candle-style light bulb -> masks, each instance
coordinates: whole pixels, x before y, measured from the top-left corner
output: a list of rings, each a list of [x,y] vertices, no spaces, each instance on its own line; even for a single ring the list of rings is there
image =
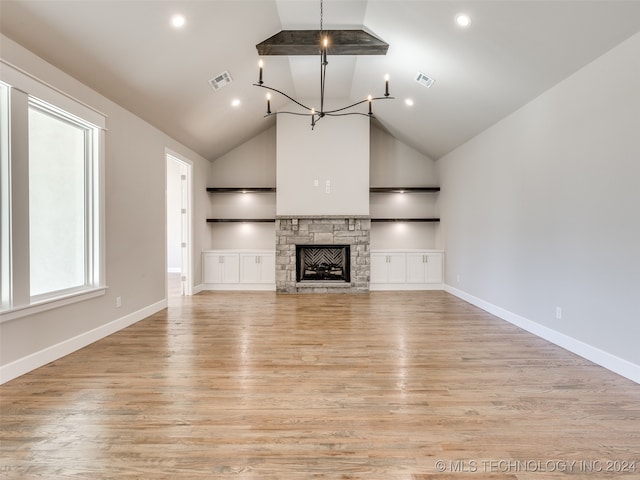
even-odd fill
[[[370,94],[368,97],[369,107],[368,115],[372,115],[372,97]]]
[[[270,104],[271,94],[269,93],[268,92],[266,96],[267,100],[267,115],[269,115],[272,113],[271,110],[271,106]]]
[[[388,97],[389,95],[389,74],[386,74],[385,77],[385,97]]]
[[[323,40],[322,57],[323,64],[326,65],[328,64],[327,57],[328,38],[326,35]]]
[[[311,118],[311,123],[312,129],[315,125],[315,110],[313,107],[311,110],[311,114],[312,120]]]
[[[258,84],[262,85],[263,83],[263,65],[264,65],[262,60],[259,60],[259,80]]]

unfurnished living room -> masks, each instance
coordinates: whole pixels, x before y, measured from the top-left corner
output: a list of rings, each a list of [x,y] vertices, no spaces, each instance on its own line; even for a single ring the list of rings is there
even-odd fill
[[[381,0],[0,0],[0,478],[31,479],[440,479],[527,480],[571,478],[640,479],[640,0],[463,1]]]

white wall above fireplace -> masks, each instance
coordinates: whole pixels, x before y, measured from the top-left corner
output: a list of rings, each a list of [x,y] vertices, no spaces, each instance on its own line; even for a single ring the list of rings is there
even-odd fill
[[[277,190],[276,205],[277,215],[369,215],[369,182],[370,122],[368,118],[361,116],[327,117],[317,122],[315,129],[311,131],[310,118],[301,116],[279,115],[277,119]]]

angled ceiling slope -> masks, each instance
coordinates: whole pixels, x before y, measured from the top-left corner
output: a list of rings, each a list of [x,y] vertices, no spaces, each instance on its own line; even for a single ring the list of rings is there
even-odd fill
[[[382,102],[375,113],[381,125],[396,137],[426,155],[436,159],[468,140],[631,36],[640,31],[640,1],[596,0],[551,1],[325,0],[324,25],[327,30],[361,29],[389,43],[387,55],[334,55],[330,62],[327,91],[339,98],[356,99],[379,94],[382,76],[388,72],[396,102]],[[212,161],[266,129],[274,120],[264,118],[264,93],[251,85],[257,80],[257,44],[282,30],[319,29],[319,1],[297,0],[151,0],[143,1],[0,0],[0,32]],[[315,98],[318,91],[317,58],[302,56],[268,56],[268,82],[301,98]],[[226,70],[234,82],[215,92],[207,82]],[[452,21],[461,10],[471,15],[471,25],[463,31]],[[429,90],[414,81],[419,71],[437,80]],[[169,20],[178,11],[187,18],[182,30],[172,29]],[[412,98],[414,107],[405,106],[405,98]]]

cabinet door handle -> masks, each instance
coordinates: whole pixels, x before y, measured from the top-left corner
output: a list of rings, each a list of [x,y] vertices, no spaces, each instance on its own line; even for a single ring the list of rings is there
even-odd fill
[[[222,257],[219,257],[219,262],[220,264],[224,263],[224,257],[220,256]]]

